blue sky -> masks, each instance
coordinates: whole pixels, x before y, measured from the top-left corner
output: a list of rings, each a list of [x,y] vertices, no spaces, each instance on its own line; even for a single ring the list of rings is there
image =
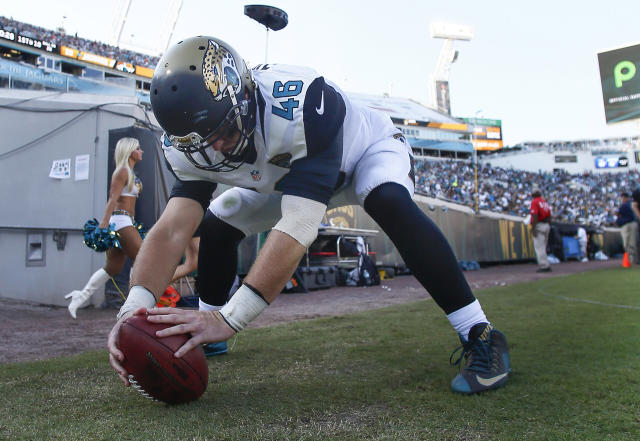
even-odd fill
[[[597,51],[640,43],[637,20],[640,15],[640,1],[624,0],[615,2],[544,0],[533,2],[508,1],[330,0],[273,0],[265,3],[285,9],[289,17],[289,25],[281,31],[269,33],[269,61],[313,67],[348,91],[375,94],[391,91],[394,96],[411,98],[428,105],[428,79],[435,68],[442,41],[430,38],[429,25],[433,20],[471,25],[475,36],[471,42],[455,42],[460,55],[451,68],[450,84],[452,113],[456,116],[481,116],[502,120],[505,145],[536,140],[569,140],[640,135],[640,122],[634,121],[606,126],[597,61]],[[265,29],[243,14],[243,6],[253,2],[233,0],[185,0],[171,41],[201,34],[217,36],[234,46],[251,65],[265,62]],[[56,28],[63,23],[67,31],[89,39],[110,41],[112,25],[119,1],[70,0],[59,2],[37,1],[5,3],[0,10],[1,15],[49,28]],[[154,51],[158,46],[167,27],[163,25],[169,0],[133,0],[121,41]]]

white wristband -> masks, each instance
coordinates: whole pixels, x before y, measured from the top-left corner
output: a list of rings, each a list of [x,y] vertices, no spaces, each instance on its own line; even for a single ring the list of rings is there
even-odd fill
[[[269,305],[264,299],[245,284],[242,284],[232,297],[219,311],[222,316],[232,329],[238,332],[244,329],[247,324],[258,316]]]
[[[151,308],[157,305],[155,297],[149,290],[141,286],[133,286],[130,290],[127,298],[117,315],[118,320],[126,313],[133,310],[136,310],[141,307]]]

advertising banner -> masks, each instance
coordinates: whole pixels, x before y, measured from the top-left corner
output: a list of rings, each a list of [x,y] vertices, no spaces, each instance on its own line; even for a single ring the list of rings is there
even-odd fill
[[[149,78],[152,78],[153,76],[154,69],[144,67],[136,65],[135,68],[135,74]]]
[[[36,83],[48,88],[63,90],[66,90],[67,86],[67,79],[64,75],[53,72],[45,72],[39,68],[19,64],[14,62],[4,60],[0,58],[0,76],[5,77],[10,77],[15,80],[32,83]]]
[[[133,74],[135,73],[135,67],[131,63],[119,61],[116,64],[115,68],[120,71],[123,72]]]
[[[116,60],[103,56],[95,54],[89,52],[79,51],[76,59],[83,61],[102,66],[112,68],[115,66]]]
[[[67,46],[61,46],[60,49],[60,54],[66,57],[73,58],[77,58],[78,52],[79,51],[75,49]]]
[[[111,68],[115,68],[116,60],[111,58],[75,49],[68,46],[60,46],[60,54],[66,57],[72,58],[98,65]]]
[[[606,123],[613,123],[640,117],[640,44],[598,53],[598,59],[605,112]]]

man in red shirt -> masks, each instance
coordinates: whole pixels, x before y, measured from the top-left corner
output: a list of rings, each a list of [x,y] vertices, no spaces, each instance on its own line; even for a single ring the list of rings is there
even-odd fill
[[[530,208],[533,242],[539,268],[536,272],[551,272],[550,264],[546,254],[547,245],[550,229],[551,211],[549,205],[542,196],[541,191],[537,188],[533,188],[532,193],[533,199]]]

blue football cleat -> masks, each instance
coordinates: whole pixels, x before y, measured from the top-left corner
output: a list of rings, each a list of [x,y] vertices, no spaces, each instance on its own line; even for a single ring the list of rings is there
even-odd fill
[[[456,349],[449,358],[452,365],[464,366],[460,372],[452,381],[451,386],[454,392],[465,394],[472,394],[498,388],[505,385],[511,372],[509,351],[506,338],[503,333],[495,329],[489,323],[480,323],[473,326],[469,333],[469,338],[466,342],[461,336],[462,346]],[[460,356],[454,363],[453,358],[459,349],[463,349]]]
[[[206,357],[209,358],[218,355],[222,355],[228,353],[228,346],[226,340],[221,342],[217,342],[205,344],[202,346]]]

